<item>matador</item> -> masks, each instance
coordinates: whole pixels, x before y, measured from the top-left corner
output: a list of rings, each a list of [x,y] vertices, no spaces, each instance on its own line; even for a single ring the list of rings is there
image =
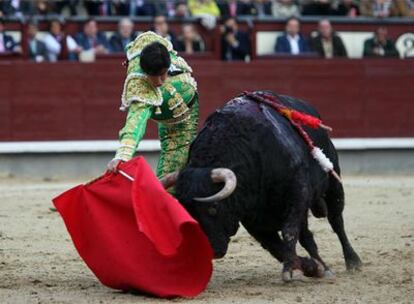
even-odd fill
[[[183,58],[179,57],[169,41],[152,32],[148,31],[140,35],[133,41],[126,46],[126,53],[128,62],[127,75],[124,85],[121,101],[121,110],[128,112],[125,124],[119,133],[120,146],[117,150],[114,158],[108,164],[108,170],[115,171],[120,161],[129,161],[135,154],[139,144],[144,135],[148,120],[153,118],[158,124],[158,131],[161,144],[161,152],[156,175],[161,178],[168,173],[177,171],[183,167],[187,160],[190,144],[196,135],[198,123],[199,111],[197,85],[192,75],[192,69]]]

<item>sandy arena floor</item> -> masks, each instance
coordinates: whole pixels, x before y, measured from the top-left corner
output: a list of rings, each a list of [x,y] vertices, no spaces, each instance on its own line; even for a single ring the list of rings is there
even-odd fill
[[[206,291],[195,299],[175,299],[171,302],[188,303],[314,303],[320,304],[347,303],[414,303],[414,177],[345,177],[347,201],[345,220],[350,239],[364,263],[364,271],[351,274],[346,272],[339,243],[325,220],[312,220],[311,225],[322,255],[337,273],[337,280],[333,283],[315,280],[305,283],[284,284],[280,277],[281,266],[242,229],[232,240],[228,254],[223,260],[215,261],[213,277]],[[59,214],[50,210],[52,197],[76,184],[76,182],[44,182],[10,179],[0,179],[0,303],[123,303],[165,303],[169,301],[116,292],[101,285],[79,258],[69,238]]]

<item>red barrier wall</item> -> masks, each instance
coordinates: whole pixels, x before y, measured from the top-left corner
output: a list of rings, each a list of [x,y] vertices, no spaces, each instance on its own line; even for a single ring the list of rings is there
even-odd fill
[[[228,63],[217,61],[190,60],[199,84],[202,119],[233,96],[245,90],[270,89],[282,94],[287,94],[308,100],[318,108],[327,124],[335,128],[333,137],[414,137],[414,61],[406,60],[353,60],[279,59],[277,60],[258,60],[249,64],[241,63]],[[125,114],[118,111],[125,70],[117,59],[89,64],[64,62],[56,64],[39,64],[24,62],[0,62],[0,141],[35,140],[116,139],[118,130],[122,127]],[[156,138],[156,126],[152,123],[147,133],[147,138]]]

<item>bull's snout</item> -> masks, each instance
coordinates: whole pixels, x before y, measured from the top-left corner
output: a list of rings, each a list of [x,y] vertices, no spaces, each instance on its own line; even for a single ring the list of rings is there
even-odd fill
[[[212,246],[214,254],[214,259],[218,259],[222,258],[226,255],[228,247],[228,244],[230,240],[229,238],[225,238],[227,239],[220,241],[222,242],[213,242],[214,245]]]
[[[220,251],[218,252],[214,252],[214,259],[220,259],[224,257],[226,253],[225,251]]]

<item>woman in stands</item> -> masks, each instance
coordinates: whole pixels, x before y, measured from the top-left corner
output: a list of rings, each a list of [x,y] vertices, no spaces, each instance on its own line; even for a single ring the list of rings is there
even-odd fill
[[[49,61],[54,62],[59,59],[63,59],[76,60],[77,56],[81,49],[70,35],[66,35],[62,29],[62,23],[58,20],[51,20],[49,27],[49,32],[44,36],[43,41],[45,43],[48,53],[48,57]]]

